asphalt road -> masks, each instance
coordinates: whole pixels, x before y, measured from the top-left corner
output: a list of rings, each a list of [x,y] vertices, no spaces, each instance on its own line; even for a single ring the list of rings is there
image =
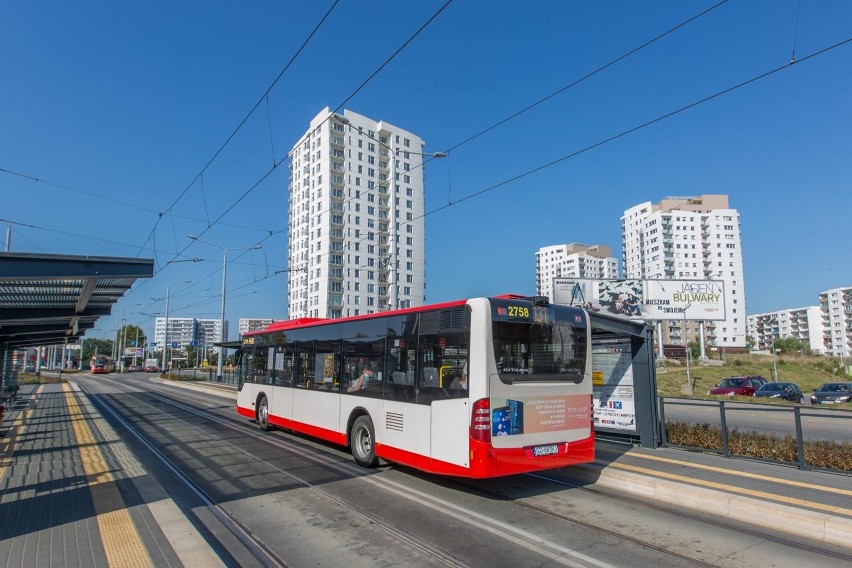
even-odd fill
[[[782,436],[796,436],[795,411],[793,405],[757,404],[735,401],[703,401],[666,398],[665,403],[665,416],[667,421],[681,421],[693,423],[705,423],[718,426],[721,422],[721,403],[724,403],[725,420],[729,429],[737,428],[742,431],[754,431]],[[840,442],[852,442],[852,413],[823,407],[799,406],[803,436],[807,440],[834,440]]]
[[[122,436],[132,431],[147,441],[146,449],[133,444],[145,469],[206,525],[212,545],[236,565],[255,565],[216,521],[197,513],[198,507],[175,476],[175,470],[202,490],[214,504],[243,527],[244,531],[288,566],[484,566],[569,566],[586,567],[763,566],[842,565],[812,549],[797,547],[781,533],[761,536],[721,520],[661,508],[618,492],[591,491],[571,484],[557,472],[480,481],[460,480],[427,475],[389,464],[370,471],[356,467],[347,450],[281,431],[265,433],[234,412],[234,392],[219,394],[157,383],[142,374],[73,378],[120,421]],[[159,465],[149,453],[154,451],[166,457],[170,466]]]

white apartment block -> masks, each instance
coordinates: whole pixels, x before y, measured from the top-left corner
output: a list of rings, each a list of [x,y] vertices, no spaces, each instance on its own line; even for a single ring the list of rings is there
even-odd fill
[[[334,115],[327,106],[311,122],[307,131],[292,148],[290,162],[288,243],[288,317],[346,317],[400,307],[420,306],[425,302],[425,261],[423,141],[416,135],[383,121],[376,121],[348,110]]]
[[[222,319],[197,319],[198,338],[198,345],[212,346],[215,342],[219,342],[221,337],[228,341],[229,325],[227,320],[224,321],[224,334],[220,335],[222,328]]]
[[[832,289],[822,292],[819,298],[824,327],[824,344],[830,355],[840,357],[847,357],[852,355],[852,287]]]
[[[823,315],[820,306],[810,306],[801,308],[785,309],[773,312],[751,315],[747,316],[747,332],[754,342],[754,349],[762,351],[769,351],[776,340],[791,337],[799,339],[814,353],[825,353]]]
[[[195,318],[179,317],[168,317],[168,334],[166,334],[166,318],[162,317],[157,317],[155,321],[155,330],[154,339],[158,349],[162,349],[167,341],[170,349],[174,343],[177,343],[177,347],[182,349],[188,346],[197,339],[196,324]]]
[[[197,345],[213,345],[214,342],[218,342],[220,337],[221,319],[199,319],[183,317],[168,317],[168,338],[166,338],[166,318],[158,316],[155,320],[155,327],[154,340],[157,345],[157,349],[162,349],[167,340],[169,349],[176,342],[180,350],[190,346],[194,340]],[[225,320],[225,338],[227,339],[228,322]]]
[[[554,278],[565,278],[569,277],[603,279],[617,279],[619,275],[618,260],[612,256],[612,248],[604,245],[589,245],[578,243],[568,243],[570,244],[553,245],[540,248],[536,253],[536,294],[552,298],[552,286]]]
[[[656,204],[645,202],[626,210],[622,219],[623,264],[625,278],[685,280],[715,280],[724,282],[726,321],[705,321],[705,340],[710,347],[731,347],[742,348],[746,346],[746,308],[740,225],[738,211],[728,207],[728,195],[702,195],[695,197],[666,197]],[[664,343],[681,344],[697,339],[698,327],[695,322],[687,322],[685,331],[682,319],[663,322],[662,338]]]
[[[241,336],[248,333],[265,329],[271,324],[275,322],[275,320],[271,318],[239,318],[239,335]]]

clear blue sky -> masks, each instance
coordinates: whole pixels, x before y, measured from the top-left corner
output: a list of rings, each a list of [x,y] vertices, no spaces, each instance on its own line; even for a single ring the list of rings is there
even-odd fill
[[[852,2],[841,0],[731,0],[675,32],[501,126],[459,147],[461,142],[714,5],[714,1],[527,2],[455,0],[344,107],[407,129],[426,139],[426,152],[454,150],[426,167],[427,211],[440,209],[426,218],[427,302],[507,292],[534,293],[534,252],[541,246],[575,241],[610,245],[620,258],[620,217],[631,205],[668,196],[724,192],[741,215],[748,314],[817,304],[819,291],[852,284],[848,200],[852,171],[852,42],[761,80],[493,190],[489,188],[788,63],[852,37]],[[155,278],[140,282],[88,336],[109,337],[123,308],[128,320],[152,332],[151,313],[164,313],[166,289],[171,282],[171,316],[219,317],[222,250],[195,243],[180,258],[202,258],[203,262],[165,264],[216,219],[202,238],[222,247],[249,247],[262,241],[262,251],[229,253],[227,316],[234,331],[239,317],[286,317],[286,269],[287,164],[267,175],[324,106],[338,107],[445,3],[441,0],[414,2],[341,0],[258,109],[208,168],[204,168],[294,55],[333,2],[14,2],[0,7],[0,50],[4,70],[0,98],[0,168],[44,180],[40,183],[0,171],[1,219],[12,221],[12,251],[157,258]]]

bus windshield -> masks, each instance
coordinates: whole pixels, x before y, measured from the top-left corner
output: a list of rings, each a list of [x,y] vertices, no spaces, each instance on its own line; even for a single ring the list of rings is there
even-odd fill
[[[493,326],[494,353],[497,360],[497,368],[501,381],[506,384],[522,382],[566,382],[581,383],[584,377],[587,363],[586,358],[587,350],[585,328],[578,328],[566,322],[530,323],[524,322],[494,321]]]

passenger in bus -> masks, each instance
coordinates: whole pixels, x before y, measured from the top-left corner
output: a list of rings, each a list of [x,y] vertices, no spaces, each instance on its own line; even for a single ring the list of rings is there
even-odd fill
[[[377,378],[376,374],[371,368],[364,368],[360,376],[347,387],[347,392],[355,392],[365,388],[368,384],[376,382]]]
[[[450,386],[450,390],[468,390],[468,365],[466,362],[460,376],[455,377],[452,382]]]

